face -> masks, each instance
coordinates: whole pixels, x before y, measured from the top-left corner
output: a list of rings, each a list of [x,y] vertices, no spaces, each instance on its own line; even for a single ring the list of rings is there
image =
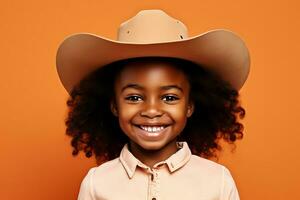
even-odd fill
[[[190,117],[193,111],[193,105],[189,100],[189,96],[190,86],[187,78],[181,70],[177,69],[170,63],[158,61],[154,62],[144,62],[140,61],[127,64],[117,77],[114,85],[115,101],[111,101],[111,109],[114,115],[118,117],[120,126],[124,133],[129,137],[131,148],[138,148],[146,150],[167,151],[176,145],[176,138],[184,128],[188,117]]]

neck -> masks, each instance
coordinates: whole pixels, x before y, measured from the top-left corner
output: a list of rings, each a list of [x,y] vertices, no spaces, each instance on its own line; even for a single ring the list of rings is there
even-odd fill
[[[178,150],[176,142],[176,139],[167,144],[163,147],[157,150],[148,150],[143,148],[137,144],[131,141],[130,142],[129,149],[133,155],[143,163],[151,168],[157,163],[165,160],[175,153]]]

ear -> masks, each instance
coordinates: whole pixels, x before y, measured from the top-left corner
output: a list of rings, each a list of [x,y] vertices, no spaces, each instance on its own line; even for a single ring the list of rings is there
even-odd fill
[[[194,110],[194,102],[192,101],[190,101],[188,107],[187,112],[187,116],[188,118],[193,114]]]
[[[110,106],[111,112],[112,112],[114,116],[118,117],[118,113],[116,104],[115,100],[111,100],[110,102]]]

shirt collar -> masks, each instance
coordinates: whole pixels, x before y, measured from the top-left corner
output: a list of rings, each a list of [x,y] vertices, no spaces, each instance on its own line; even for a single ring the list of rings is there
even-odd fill
[[[187,142],[183,141],[184,142],[177,142],[177,145],[180,149],[164,161],[159,162],[154,165],[153,168],[154,168],[162,164],[167,164],[168,168],[171,173],[175,171],[180,168],[188,162],[191,156],[191,152]],[[129,177],[130,178],[132,178],[137,167],[138,166],[145,169],[149,170],[149,167],[144,164],[139,160],[129,151],[128,147],[128,143],[126,143],[122,149],[119,158],[123,166]]]

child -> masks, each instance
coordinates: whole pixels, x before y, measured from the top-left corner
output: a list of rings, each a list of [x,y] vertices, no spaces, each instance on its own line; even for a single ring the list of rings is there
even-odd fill
[[[214,30],[192,38],[188,38],[187,30],[183,23],[171,17],[161,10],[143,10],[131,19],[121,24],[116,41],[89,34],[77,34],[66,39],[61,45],[57,54],[57,67],[60,78],[71,98],[66,102],[70,109],[66,122],[68,135],[72,136],[73,155],[77,155],[81,150],[90,158],[94,152],[99,166],[90,169],[81,183],[78,200],[117,200],[122,199],[139,200],[143,199],[158,200],[194,199],[209,200],[239,200],[239,195],[234,181],[227,167],[205,158],[215,156],[215,151],[221,149],[217,141],[222,138],[231,143],[242,138],[243,125],[238,122],[238,117],[243,118],[246,111],[239,105],[238,92],[247,78],[249,71],[249,58],[248,51],[242,40],[230,31],[222,30]]]

